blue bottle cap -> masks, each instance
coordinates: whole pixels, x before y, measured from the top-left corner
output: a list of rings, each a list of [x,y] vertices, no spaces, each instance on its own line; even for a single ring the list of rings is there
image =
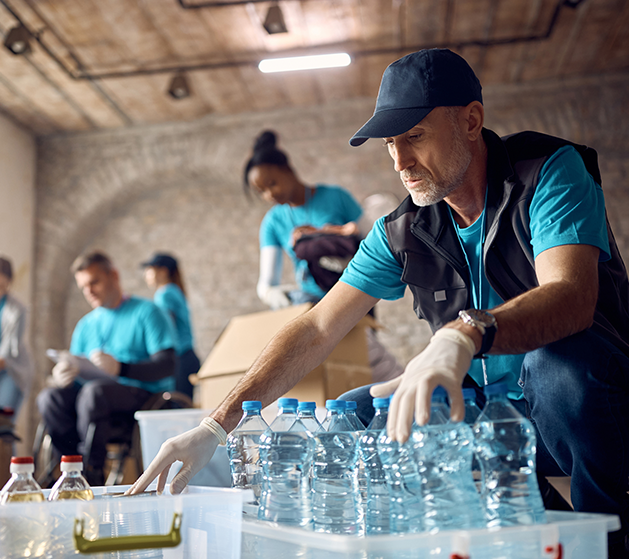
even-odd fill
[[[245,411],[250,411],[261,410],[262,406],[260,401],[243,401],[242,404],[242,410]]]
[[[446,390],[442,387],[438,386],[434,389],[431,400],[441,400],[445,401],[447,394]]]
[[[508,394],[508,387],[507,383],[495,383],[493,384],[489,384],[484,387],[484,391],[485,395],[498,394]]]
[[[373,406],[375,409],[379,409],[388,408],[390,404],[390,397],[386,397],[388,398],[374,398],[373,401]]]
[[[334,410],[343,411],[346,409],[346,405],[345,401],[339,400],[327,400],[326,403],[326,409],[330,410]]]
[[[281,408],[297,409],[298,404],[298,400],[295,398],[279,398],[278,401],[278,407]]]
[[[462,391],[464,400],[474,400],[475,402],[476,396],[476,390],[473,388],[463,388]]]
[[[298,405],[298,410],[315,410],[316,408],[316,402],[299,402]]]
[[[346,409],[349,410],[356,410],[357,408],[357,402],[353,401],[345,401],[346,403]]]

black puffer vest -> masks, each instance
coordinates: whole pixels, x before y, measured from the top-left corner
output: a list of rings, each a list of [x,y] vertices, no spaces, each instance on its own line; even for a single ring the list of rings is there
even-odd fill
[[[563,146],[572,145],[580,154],[588,171],[597,183],[601,184],[596,152],[590,148],[536,132],[524,132],[501,138],[485,128],[482,134],[488,148],[486,227],[487,232],[483,255],[485,275],[493,288],[505,302],[538,285],[535,270],[529,222],[529,206],[536,189],[539,172],[550,156]],[[408,196],[398,208],[385,219],[385,231],[392,253],[403,268],[402,281],[408,285],[414,297],[414,309],[418,317],[427,320],[434,331],[457,317],[458,311],[471,306],[469,270],[446,203],[418,208]],[[629,355],[629,284],[625,267],[621,258],[610,227],[607,223],[611,260],[599,264],[599,294],[593,327]]]

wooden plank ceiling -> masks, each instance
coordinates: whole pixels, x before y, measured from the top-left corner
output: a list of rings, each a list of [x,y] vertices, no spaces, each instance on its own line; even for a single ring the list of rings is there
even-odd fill
[[[286,0],[277,2],[229,0],[0,0],[0,32],[5,39],[10,30],[21,23],[30,33],[30,53],[18,55],[0,47],[0,110],[38,135],[194,119],[209,113],[226,113],[312,105],[360,96],[375,97],[384,67],[402,55],[424,47],[447,46],[464,55],[475,69],[483,84],[520,83],[629,70],[629,0]],[[345,68],[263,75],[256,67],[260,59],[275,56],[333,52],[349,51],[354,63]],[[262,24],[271,5],[280,6],[288,32],[269,35]],[[184,73],[192,93],[188,98],[175,99],[166,93],[176,71]]]

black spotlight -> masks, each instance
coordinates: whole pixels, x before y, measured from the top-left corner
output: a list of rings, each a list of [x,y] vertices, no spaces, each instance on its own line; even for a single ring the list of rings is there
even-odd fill
[[[191,94],[191,90],[187,81],[183,74],[176,74],[172,79],[169,86],[168,91],[170,96],[177,100],[183,99],[189,97]]]
[[[5,37],[4,46],[15,55],[23,55],[31,52],[30,41],[31,35],[23,25],[19,25],[9,30]]]
[[[288,31],[283,17],[283,14],[279,6],[280,5],[273,5],[269,7],[263,26],[269,35],[270,34],[286,33]]]

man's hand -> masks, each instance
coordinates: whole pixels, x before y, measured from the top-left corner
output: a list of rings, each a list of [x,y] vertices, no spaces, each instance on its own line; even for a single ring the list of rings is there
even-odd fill
[[[414,416],[418,425],[426,424],[430,416],[431,396],[436,386],[441,386],[448,391],[451,408],[451,418],[455,421],[461,421],[464,416],[464,406],[461,387],[476,350],[474,342],[467,334],[453,328],[442,328],[433,336],[425,349],[409,362],[403,374],[399,377],[385,383],[373,386],[369,392],[375,397],[385,397],[394,392],[389,409],[387,427],[388,436],[401,443],[405,442],[409,437]]]
[[[6,366],[6,362],[5,359],[0,357],[0,371],[4,370]]]
[[[144,491],[158,475],[157,492],[163,493],[170,468],[176,460],[183,462],[181,469],[171,482],[170,489],[172,494],[179,494],[190,481],[211,459],[218,445],[226,443],[226,433],[218,423],[211,418],[205,418],[199,426],[170,439],[163,443],[157,455],[142,475],[125,494],[132,495]]]
[[[110,355],[99,350],[95,350],[90,354],[89,358],[92,363],[114,378],[119,376],[121,367],[118,361]]]
[[[80,372],[78,366],[69,359],[62,359],[52,368],[52,383],[58,388],[65,388],[71,385]]]

